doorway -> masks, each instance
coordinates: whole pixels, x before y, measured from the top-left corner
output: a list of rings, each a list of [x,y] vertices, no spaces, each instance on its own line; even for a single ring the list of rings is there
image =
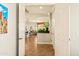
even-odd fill
[[[27,56],[31,56],[29,55],[34,56],[32,55],[37,56],[53,56],[54,54],[54,48],[52,43],[51,32],[51,24],[50,23],[52,22],[49,22],[53,19],[50,18],[50,16],[53,10],[52,9],[53,6],[51,5],[26,5],[26,6],[25,10],[27,19],[26,24],[26,32],[25,39],[26,37],[25,41],[26,51],[25,49],[26,53],[25,55]]]
[[[20,38],[20,42],[24,41],[23,42],[25,43],[21,44],[23,43],[19,43],[19,47],[20,46],[24,47],[22,45],[26,46],[25,47],[25,52],[24,50],[23,52],[24,49],[22,50],[22,48],[20,48],[21,53],[25,53],[25,56],[54,56],[55,55],[54,46],[54,39],[55,41],[54,36],[54,31],[51,30],[53,30],[52,26],[53,28],[52,19],[52,14],[54,10],[54,9],[53,5],[45,4],[23,4],[23,5],[22,7],[21,5],[21,9],[25,12],[22,12],[23,15],[21,16],[25,16],[20,20],[19,26],[20,28],[19,29],[21,28],[21,30],[19,30],[20,34],[21,32],[21,35],[19,34],[21,37],[24,36],[22,37],[24,38]],[[22,36],[22,33],[24,34]],[[25,20],[22,20],[23,19]],[[23,7],[23,9],[22,8]],[[22,26],[22,28],[21,27]]]

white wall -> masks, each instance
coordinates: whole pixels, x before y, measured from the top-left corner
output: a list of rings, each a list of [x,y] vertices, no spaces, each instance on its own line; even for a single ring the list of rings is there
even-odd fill
[[[10,56],[16,55],[16,4],[2,4],[5,5],[8,9],[8,33],[6,34],[0,34],[0,57],[1,55],[5,56],[9,56],[12,55]]]
[[[70,55],[72,55],[75,56],[73,55],[77,56],[78,55],[79,57],[79,4],[70,4],[70,40],[71,38],[70,47]]]
[[[65,54],[65,56],[69,55],[69,11],[68,4],[55,4],[55,12],[53,16],[54,16],[55,22],[55,55],[58,56],[56,55],[60,56],[64,56]]]
[[[49,33],[37,33],[37,44],[52,44],[52,41]]]

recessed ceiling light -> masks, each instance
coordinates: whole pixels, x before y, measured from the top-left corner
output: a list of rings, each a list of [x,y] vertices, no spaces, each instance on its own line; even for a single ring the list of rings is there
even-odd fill
[[[40,6],[40,10],[41,9],[44,7]]]

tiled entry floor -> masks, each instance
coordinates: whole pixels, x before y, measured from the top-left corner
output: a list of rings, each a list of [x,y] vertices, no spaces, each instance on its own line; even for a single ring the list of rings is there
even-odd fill
[[[50,44],[37,44],[36,41],[35,37],[37,36],[31,36],[27,39],[26,40],[26,56],[54,56],[54,49],[52,45]]]

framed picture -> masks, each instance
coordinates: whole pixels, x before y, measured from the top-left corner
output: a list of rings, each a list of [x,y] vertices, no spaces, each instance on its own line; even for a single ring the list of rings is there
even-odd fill
[[[8,14],[8,8],[5,6],[1,4],[0,5],[0,34],[5,33],[7,33],[7,26]]]
[[[49,22],[41,22],[37,23],[38,34],[39,33],[49,33]]]

